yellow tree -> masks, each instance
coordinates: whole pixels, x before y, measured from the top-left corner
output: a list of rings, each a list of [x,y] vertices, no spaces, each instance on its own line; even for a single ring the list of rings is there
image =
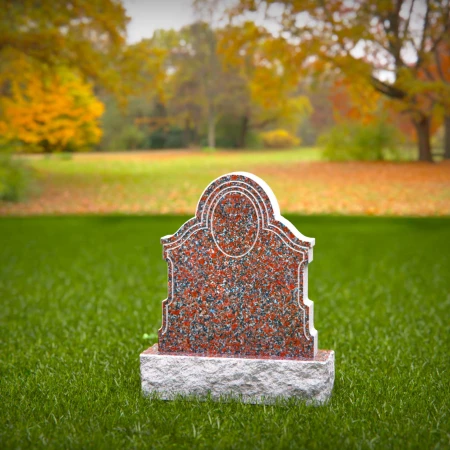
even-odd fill
[[[228,83],[235,83],[228,90],[236,95],[227,94],[234,103],[234,107],[241,116],[241,145],[245,144],[245,138],[249,130],[253,129],[260,130],[266,129],[277,125],[295,132],[303,117],[312,111],[308,98],[297,93],[299,80],[299,76],[292,61],[295,54],[295,48],[285,40],[274,38],[265,28],[257,26],[254,22],[248,21],[239,26],[229,26],[219,31],[219,39],[218,50],[224,67],[228,72]]]
[[[14,141],[19,143],[20,149],[27,151],[42,151],[46,152],[67,151],[76,151],[86,149],[98,142],[101,136],[101,130],[99,126],[99,119],[103,112],[103,104],[95,98],[90,85],[82,81],[79,76],[66,69],[60,69],[54,73],[30,70],[15,78],[10,87],[10,96],[0,98],[0,138],[4,141],[9,142]]]
[[[443,103],[443,97],[450,95],[443,79],[437,79],[435,83],[427,83],[420,76],[420,72],[433,62],[431,57],[442,42],[450,40],[450,0],[351,0],[312,1],[308,0],[240,0],[236,10],[236,14],[266,8],[269,15],[272,4],[282,5],[283,12],[274,17],[282,36],[290,42],[296,43],[299,50],[297,64],[298,71],[302,67],[315,67],[316,73],[323,71],[323,61],[351,78],[361,78],[368,87],[397,102],[399,109],[410,116],[416,130],[420,160],[431,161],[430,126],[437,102]],[[313,65],[318,61],[322,63]]]
[[[112,64],[120,54],[125,41],[127,18],[124,7],[119,0],[67,0],[63,1],[45,0],[36,1],[24,0],[2,0],[0,19],[0,87],[4,91],[4,86],[12,76],[10,63],[14,63],[17,58],[26,56],[32,61],[52,67],[62,66],[74,68],[85,78],[94,79],[101,85],[118,92],[121,78],[116,66]]]

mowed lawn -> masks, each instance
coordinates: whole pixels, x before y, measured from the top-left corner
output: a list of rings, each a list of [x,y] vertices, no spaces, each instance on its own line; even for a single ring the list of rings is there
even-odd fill
[[[291,448],[331,449],[342,448],[450,448],[450,218],[306,217],[289,215],[289,219],[305,234],[316,238],[315,258],[310,267],[310,298],[315,301],[315,323],[319,333],[319,348],[336,350],[336,383],[330,403],[316,408],[293,401],[272,406],[264,406],[179,399],[172,402],[143,398],[140,388],[139,353],[151,344],[142,335],[156,332],[161,322],[161,301],[166,297],[167,267],[161,256],[160,236],[174,232],[189,216],[28,217],[0,219],[0,448],[75,448],[98,449],[127,448],[253,448],[258,449]],[[69,161],[65,169],[51,173],[71,174],[76,181],[78,174]],[[198,173],[197,184],[204,186],[212,173]],[[173,186],[184,183],[181,172],[178,180],[170,180]]]
[[[69,159],[57,155],[50,158],[40,156],[26,157],[35,169],[38,177],[38,191],[25,202],[16,204],[0,202],[0,215],[122,213],[169,214],[192,214],[202,191],[214,179],[231,171],[249,171],[263,178],[274,190],[283,212],[309,214],[334,214],[412,216],[435,216],[450,215],[450,163],[386,162],[324,162],[318,149],[307,148],[292,150],[264,151],[222,151],[212,154],[190,151],[142,152],[98,154],[77,154]]]

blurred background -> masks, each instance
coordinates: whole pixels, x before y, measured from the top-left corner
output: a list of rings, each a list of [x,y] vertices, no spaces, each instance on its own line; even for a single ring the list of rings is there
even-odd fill
[[[54,1],[3,0],[0,29],[0,214],[85,213],[191,213],[204,186],[213,178],[231,170],[251,170],[267,180],[281,199],[284,212],[402,215],[450,215],[450,130],[450,26],[449,3],[441,0],[361,1],[158,0],[92,0]]]
[[[361,448],[450,448],[450,0],[20,0],[0,0],[0,448],[190,449]],[[148,399],[141,395],[138,354],[156,342],[161,321],[161,302],[167,295],[167,263],[162,259],[160,237],[174,232],[193,215],[200,195],[212,180],[230,171],[248,171],[268,182],[280,204],[281,212],[304,234],[317,239],[308,282],[321,349],[336,350],[336,383],[330,404],[316,409],[296,402],[266,406]]]

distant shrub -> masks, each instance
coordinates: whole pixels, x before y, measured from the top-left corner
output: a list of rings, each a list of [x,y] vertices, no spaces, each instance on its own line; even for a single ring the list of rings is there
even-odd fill
[[[161,129],[157,129],[150,134],[148,142],[149,142],[149,148],[154,149],[161,149],[165,148],[166,144],[166,133],[164,129],[160,128]]]
[[[245,142],[245,147],[248,149],[260,149],[265,146],[264,145],[263,137],[258,133],[253,131],[249,131],[247,134]]]
[[[261,134],[264,145],[267,148],[289,148],[297,146],[300,144],[300,139],[287,131],[283,129],[276,129],[276,130],[265,132]]]
[[[173,127],[168,131],[164,145],[165,145],[165,148],[174,149],[183,148],[184,146],[184,141],[183,130],[178,128]]]
[[[6,201],[17,202],[24,199],[30,191],[33,185],[34,181],[32,170],[22,161],[13,158],[9,155],[2,154],[4,155],[0,155],[0,200]]]
[[[239,117],[235,117],[232,115],[223,114],[218,120],[216,126],[216,146],[219,148],[237,148],[241,147],[247,143],[242,142],[242,136],[243,128],[242,119]],[[203,145],[207,145],[207,140],[206,138]]]
[[[135,125],[129,125],[124,128],[121,133],[115,146],[118,150],[129,150],[142,149],[146,147],[146,134],[142,131]]]
[[[396,159],[398,140],[398,135],[395,128],[384,122],[375,123],[366,125],[358,123],[347,123],[336,125],[328,132],[320,136],[318,143],[324,149],[323,156],[327,159],[333,161],[364,160],[367,161],[378,161],[388,159]]]

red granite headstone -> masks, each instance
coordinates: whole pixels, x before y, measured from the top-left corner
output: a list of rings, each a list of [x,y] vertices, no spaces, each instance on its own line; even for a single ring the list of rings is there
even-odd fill
[[[313,359],[317,353],[317,332],[313,325],[313,303],[307,298],[307,267],[312,258],[314,239],[305,237],[288,221],[280,216],[279,206],[273,193],[264,181],[250,173],[233,173],[218,178],[209,185],[199,200],[195,217],[188,221],[173,235],[162,238],[164,257],[168,265],[168,297],[163,303],[163,320],[159,335],[159,354],[289,359]]]

